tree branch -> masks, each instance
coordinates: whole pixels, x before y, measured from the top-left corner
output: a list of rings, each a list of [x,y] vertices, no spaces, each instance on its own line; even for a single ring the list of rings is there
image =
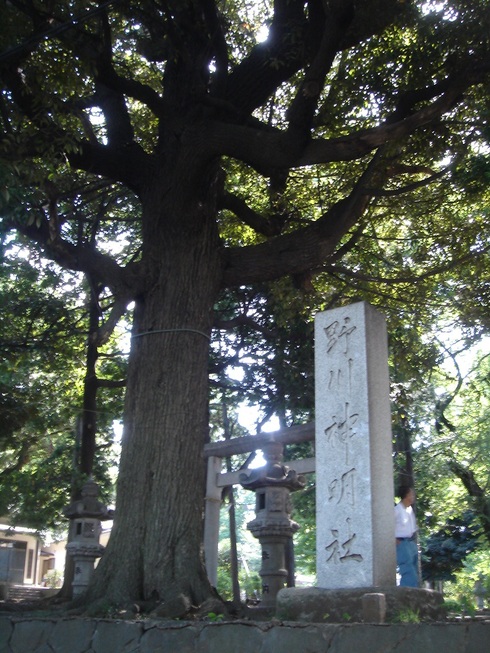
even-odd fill
[[[228,46],[225,37],[222,23],[218,14],[216,3],[214,0],[200,0],[203,10],[204,17],[207,24],[215,59],[215,71],[213,75],[213,80],[210,89],[210,93],[219,95],[223,93],[225,89],[228,72],[229,59],[228,54]]]
[[[451,460],[449,463],[450,468],[461,481],[470,496],[479,499],[484,498],[484,492],[476,480],[476,479],[472,470],[466,468],[455,460]]]
[[[107,132],[107,137],[109,146],[115,145],[120,147],[133,142],[134,132],[123,94],[119,91],[115,91],[111,84],[116,76],[113,65],[112,58],[111,32],[107,15],[104,11],[102,15],[103,28],[100,43],[99,55],[95,57],[96,66],[95,81],[95,99],[104,114]]]
[[[304,2],[300,0],[274,0],[274,13],[270,27],[267,41],[257,44],[250,53],[233,71],[228,78],[225,99],[248,114],[252,113],[254,109],[262,105],[274,92],[280,85],[301,68],[305,61],[305,37],[306,19],[304,11]]]
[[[104,379],[96,378],[96,384],[98,388],[116,389],[125,387],[127,383],[125,379],[119,380]]]
[[[363,274],[339,265],[332,265],[324,266],[320,269],[326,272],[342,274],[350,278],[365,282],[390,285],[394,285],[402,283],[415,283],[444,273],[462,265],[473,259],[477,254],[482,255],[487,254],[490,250],[490,245],[476,253],[473,251],[461,257],[456,258],[446,264],[432,268],[423,273],[419,274],[400,275],[396,277],[386,278],[386,277]],[[341,258],[336,256],[335,258]]]
[[[41,219],[38,224],[34,223],[30,225],[16,223],[11,226],[34,242],[41,246],[46,256],[60,265],[70,270],[79,271],[89,274],[105,287],[111,288],[115,298],[118,312],[124,302],[128,305],[143,288],[144,282],[139,263],[130,263],[124,268],[119,266],[111,256],[99,252],[89,245],[73,245],[62,238],[58,235],[53,238],[53,233],[47,219]]]
[[[469,67],[467,71],[452,80],[447,91],[438,97],[430,104],[399,120],[393,121],[393,116],[399,117],[399,111],[395,112],[390,119],[376,127],[356,132],[351,135],[329,140],[312,140],[305,149],[296,164],[301,166],[332,161],[353,160],[361,157],[373,149],[385,143],[406,138],[418,128],[428,124],[453,108],[456,103],[460,100],[465,90],[474,84],[481,83],[488,74],[490,67],[490,60],[482,65],[478,64],[474,68]]]
[[[356,222],[366,209],[372,197],[365,192],[366,185],[374,179],[377,173],[381,152],[377,152],[349,196],[333,205],[322,217],[305,227],[254,246],[226,249],[223,254],[224,264],[223,285],[227,287],[255,282],[272,280],[288,274],[295,275],[318,269],[332,254],[339,240]]]
[[[96,345],[99,347],[106,343],[109,339],[120,319],[126,312],[128,305],[128,297],[123,294],[120,296],[116,297],[108,318],[99,328],[96,335]]]
[[[38,130],[39,138],[34,135],[29,141],[28,147],[30,156],[43,156],[47,141],[58,143],[61,153],[65,147],[69,150],[65,155],[73,167],[104,176],[114,180],[123,182],[136,192],[140,192],[141,186],[148,174],[150,158],[139,145],[132,143],[123,148],[98,144],[89,132],[89,140],[80,141],[74,149],[74,140],[79,137],[65,131],[53,121],[50,114],[49,105],[47,101],[41,107],[24,82],[19,70],[8,67],[3,67],[1,74],[15,101],[21,110]]]
[[[438,172],[434,172],[429,176],[419,181],[411,183],[396,189],[369,189],[372,195],[378,197],[386,197],[397,196],[426,186],[441,178],[449,171],[445,169]],[[407,170],[396,174],[416,174],[427,170],[424,166],[407,166]],[[395,176],[388,171],[388,176],[392,177]]]
[[[249,114],[267,100],[281,84],[314,59],[321,49],[320,42],[325,48],[329,42],[329,54],[325,62],[317,61],[317,66],[328,67],[332,51],[351,47],[373,35],[381,32],[395,21],[401,24],[412,12],[411,3],[403,3],[393,0],[365,0],[361,3],[350,0],[331,0],[327,3],[316,0],[308,0],[306,13],[304,0],[274,0],[274,11],[267,41],[256,45],[249,54],[234,70],[228,78],[226,99]],[[330,19],[334,15],[342,19],[336,23],[339,33],[332,32]],[[321,91],[323,78],[321,74],[317,81]],[[312,81],[317,72],[314,65],[312,73]],[[329,8],[329,16],[326,15],[325,7]]]
[[[483,488],[478,483],[474,473],[471,469],[464,466],[453,458],[448,464],[451,471],[459,478],[469,495],[473,499],[473,503],[487,540],[490,540],[490,503]]]
[[[268,237],[279,234],[281,225],[275,225],[258,213],[252,210],[243,199],[236,196],[231,193],[224,193],[221,199],[220,208],[230,210],[245,224],[249,226],[257,232]]]
[[[33,445],[36,441],[35,438],[30,438],[23,442],[19,451],[17,455],[17,460],[10,466],[6,468],[0,472],[0,479],[5,480],[12,474],[20,470],[29,462],[30,458],[30,452]]]
[[[305,73],[303,81],[299,86],[298,91],[287,111],[287,116],[289,123],[288,132],[303,140],[309,138],[320,95],[325,83],[326,76],[331,67],[346,32],[354,17],[353,4],[344,0],[340,3],[325,3],[323,15],[323,29],[321,29],[321,36],[312,61]],[[317,13],[316,20],[321,19]],[[318,27],[314,26],[316,32]]]
[[[441,94],[441,84],[433,85],[431,92],[435,98],[432,102],[413,112],[413,105],[408,102],[405,110],[409,113],[402,117],[399,107],[386,121],[375,127],[358,131],[346,136],[330,139],[313,139],[305,144],[300,142],[295,136],[281,130],[240,124],[225,124],[219,121],[206,122],[205,134],[202,125],[192,133],[193,143],[209,156],[224,155],[239,159],[251,166],[265,176],[270,176],[277,169],[292,168],[339,161],[350,161],[360,159],[384,144],[405,139],[418,129],[431,123],[453,108],[461,99],[465,90],[471,86],[484,81],[490,70],[490,59],[484,62],[476,62],[460,74],[446,80],[447,90]]]

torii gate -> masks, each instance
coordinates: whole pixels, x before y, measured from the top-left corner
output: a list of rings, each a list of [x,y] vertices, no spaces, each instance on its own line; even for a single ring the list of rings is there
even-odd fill
[[[234,472],[222,472],[222,459],[231,456],[258,450],[268,443],[277,442],[284,444],[289,444],[312,441],[315,439],[315,422],[310,423],[272,432],[232,439],[227,441],[207,444],[204,448],[204,456],[207,460],[207,478],[205,504],[204,542],[205,561],[208,578],[213,586],[217,585],[219,522],[222,488],[240,483],[239,477],[247,470],[240,469]],[[286,461],[287,466],[300,474],[315,472],[315,457],[292,461]]]

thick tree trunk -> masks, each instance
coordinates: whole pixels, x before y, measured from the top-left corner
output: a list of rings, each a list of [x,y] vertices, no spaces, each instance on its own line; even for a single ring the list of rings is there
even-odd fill
[[[160,272],[153,280],[149,289],[136,303],[126,396],[123,442],[117,490],[116,517],[108,547],[98,567],[88,594],[88,600],[105,598],[112,603],[143,600],[166,601],[182,594],[197,606],[212,593],[205,571],[202,556],[203,491],[205,486],[203,448],[208,432],[208,357],[213,308],[221,282],[221,266],[212,206],[186,197],[182,192],[171,204],[167,196],[164,206],[158,200],[144,209],[153,211],[148,229],[145,253],[151,270],[158,264]],[[160,230],[162,236],[156,241],[158,219],[168,219],[169,227]],[[147,240],[153,231],[155,242]]]

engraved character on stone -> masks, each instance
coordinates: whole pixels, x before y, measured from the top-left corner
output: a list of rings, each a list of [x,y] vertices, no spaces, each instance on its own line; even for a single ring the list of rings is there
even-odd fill
[[[345,446],[346,450],[346,465],[349,461],[349,440],[353,438],[356,434],[354,427],[359,417],[359,413],[350,413],[349,408],[349,403],[345,403],[345,418],[341,421],[337,420],[336,415],[332,416],[332,422],[324,431],[328,442],[330,442],[333,447],[337,443]]]
[[[344,563],[348,561],[362,562],[363,558],[362,554],[356,553],[352,553],[351,548],[356,538],[356,533],[351,533],[350,518],[347,518],[346,521],[348,525],[348,529],[349,535],[348,539],[342,543],[342,547],[345,552],[340,558],[340,562]]]
[[[327,558],[327,562],[333,561],[333,563],[337,563],[341,557],[339,552],[340,546],[338,539],[339,531],[336,529],[331,529],[331,531],[333,538],[332,542],[325,547],[325,550],[330,554]]]
[[[352,506],[356,505],[355,504],[355,488],[356,468],[353,467],[342,475],[341,480],[341,488],[342,486],[340,501],[344,501],[348,503]]]
[[[348,341],[349,336],[356,330],[357,326],[350,326],[350,317],[344,317],[344,323],[341,327],[339,321],[336,320],[323,329],[327,338],[327,354],[337,345],[341,338],[344,338],[344,354],[348,353],[349,344]]]
[[[328,501],[331,502],[335,501],[336,505],[342,503],[348,503],[353,507],[355,504],[355,495],[354,491],[355,485],[356,468],[352,468],[341,475],[340,479],[335,477],[328,485]]]

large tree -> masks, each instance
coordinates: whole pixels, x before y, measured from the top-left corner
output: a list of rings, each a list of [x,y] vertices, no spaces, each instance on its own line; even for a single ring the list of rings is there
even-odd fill
[[[125,406],[124,430],[114,530],[87,597],[93,599],[103,596],[116,603],[153,599],[163,601],[182,594],[197,605],[212,593],[200,558],[204,469],[202,450],[208,431],[208,356],[214,306],[224,290],[292,276],[299,287],[308,288],[311,273],[329,274],[341,262],[357,276],[361,271],[354,252],[363,235],[378,243],[377,224],[391,216],[394,225],[404,221],[389,208],[432,182],[441,185],[477,143],[484,143],[488,97],[484,87],[490,68],[487,7],[483,0],[430,3],[395,0],[278,0],[260,3],[207,0],[151,0],[98,2],[18,0],[2,4],[0,46],[2,180],[30,191],[4,194],[3,229],[18,229],[61,266],[82,271],[114,297],[112,316],[100,328],[101,343],[132,301],[135,307]],[[112,237],[112,248],[87,235],[81,207],[83,188],[106,190],[110,182],[114,198],[100,222],[106,241]],[[477,239],[481,225],[468,221],[459,241],[445,233],[436,244],[441,270],[459,256],[477,257],[483,246]],[[383,257],[373,257],[373,267],[404,268],[387,243]],[[429,235],[433,217],[421,213],[402,227],[408,232],[420,221]],[[131,233],[129,252],[123,257],[116,238]],[[131,221],[121,220],[121,202],[134,207]],[[415,267],[427,253],[422,246],[409,254]],[[257,42],[259,27],[268,27],[267,39]],[[474,249],[461,253],[461,243]]]

